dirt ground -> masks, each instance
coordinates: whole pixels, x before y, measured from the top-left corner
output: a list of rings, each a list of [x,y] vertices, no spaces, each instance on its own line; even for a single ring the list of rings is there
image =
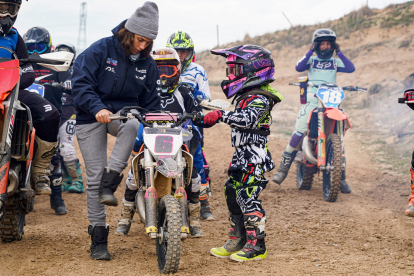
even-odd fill
[[[316,177],[311,191],[299,191],[296,187],[296,177],[294,165],[285,182],[280,186],[271,182],[261,195],[267,218],[266,226],[268,258],[261,262],[237,263],[209,255],[209,248],[223,245],[229,228],[227,218],[228,214],[223,195],[223,186],[226,180],[225,169],[230,161],[233,150],[230,143],[229,126],[220,124],[206,132],[206,149],[211,166],[213,196],[211,201],[216,221],[203,223],[204,238],[183,241],[180,267],[177,275],[260,275],[409,275],[414,273],[414,257],[412,237],[414,233],[414,219],[404,216],[409,189],[409,173],[403,177],[378,170],[370,159],[370,154],[364,150],[352,129],[347,134],[347,177],[353,192],[348,195],[340,194],[336,203],[325,203],[322,198],[321,177]],[[116,275],[158,275],[155,243],[146,236],[142,223],[134,223],[128,237],[121,237],[114,234],[120,213],[120,207],[107,207],[108,222],[110,226],[109,249],[112,255],[112,261],[92,261],[89,256],[90,237],[87,233],[88,224],[85,194],[65,194],[64,197],[69,214],[57,217],[50,208],[48,196],[37,196],[34,211],[28,215],[23,241],[0,244],[0,275],[91,275],[95,274]],[[272,134],[269,145],[276,164],[280,157],[287,143],[286,136]],[[116,193],[118,200],[122,199],[125,183],[125,179]],[[276,114],[298,112],[283,109],[282,104],[280,109],[275,109]],[[281,122],[274,116],[275,125],[271,128],[277,129]],[[213,89],[215,98],[222,96],[217,89]],[[268,179],[273,176],[275,170],[267,174]],[[111,137],[110,146],[115,141]]]

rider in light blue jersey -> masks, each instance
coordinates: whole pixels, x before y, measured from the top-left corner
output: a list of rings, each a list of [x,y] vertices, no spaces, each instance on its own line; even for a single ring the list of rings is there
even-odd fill
[[[297,62],[296,69],[299,73],[308,70],[309,81],[316,85],[328,82],[331,83],[336,83],[336,76],[337,72],[350,73],[354,72],[355,68],[353,64],[340,50],[340,46],[336,42],[336,35],[332,30],[326,29],[319,29],[314,32],[311,48],[302,59]],[[308,87],[307,92],[307,102],[303,104],[299,112],[294,131],[291,140],[282,156],[281,162],[273,179],[274,183],[281,184],[287,176],[290,167],[293,162],[304,135],[307,131],[309,114],[312,110],[318,106],[318,101],[313,94],[317,93],[317,88],[313,87]],[[342,193],[350,193],[351,189],[347,184],[345,178],[345,170],[342,171],[340,189]],[[335,49],[339,58],[334,58],[333,55]],[[313,56],[313,52],[316,52],[317,56]],[[343,157],[343,163],[345,163],[345,157]]]

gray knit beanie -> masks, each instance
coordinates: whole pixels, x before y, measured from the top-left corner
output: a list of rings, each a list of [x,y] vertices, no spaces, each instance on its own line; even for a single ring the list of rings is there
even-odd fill
[[[158,32],[158,27],[159,19],[158,8],[156,3],[147,1],[143,5],[143,6],[138,8],[127,21],[124,27],[129,31],[133,33],[153,40],[156,39]]]

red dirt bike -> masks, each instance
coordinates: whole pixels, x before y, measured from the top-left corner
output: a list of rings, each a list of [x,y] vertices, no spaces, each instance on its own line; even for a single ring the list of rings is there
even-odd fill
[[[0,58],[0,239],[5,242],[11,242],[17,240],[21,240],[24,232],[25,220],[25,215],[31,211],[32,204],[35,193],[31,186],[30,179],[31,169],[35,140],[35,131],[30,110],[26,105],[18,100],[21,71],[20,65],[28,62],[36,63],[56,71],[67,71],[73,59],[73,53],[62,52],[40,55],[32,55],[27,59],[18,59],[13,52],[7,48],[0,47],[2,49],[10,51],[15,59],[10,59]]]
[[[297,186],[299,190],[310,190],[312,186],[314,175],[319,172],[322,172],[323,197],[326,202],[335,202],[338,196],[342,171],[346,169],[343,161],[344,155],[344,136],[346,131],[351,125],[347,115],[341,110],[340,105],[345,97],[344,91],[359,91],[366,92],[366,89],[352,86],[339,87],[335,84],[329,83],[325,83],[318,85],[314,85],[310,82],[305,84],[301,83],[304,78],[300,78],[298,83],[289,83],[293,85],[301,86],[301,96],[303,96],[303,86],[317,87],[317,93],[313,95],[318,99],[318,107],[311,112],[308,121],[308,127],[307,132],[302,142],[302,151],[303,157],[301,161],[296,160],[297,182]]]

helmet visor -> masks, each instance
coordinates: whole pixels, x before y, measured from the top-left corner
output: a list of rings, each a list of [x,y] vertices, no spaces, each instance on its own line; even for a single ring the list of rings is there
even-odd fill
[[[170,78],[176,75],[178,71],[177,72],[177,67],[173,65],[159,65],[158,67],[160,75],[160,78],[164,77],[166,78]]]
[[[35,43],[31,44],[26,44],[29,54],[33,54],[35,53],[39,54],[43,53],[48,49],[48,45],[44,43]]]
[[[236,78],[244,74],[244,72],[243,65],[239,64],[228,64],[228,67],[226,69],[226,75],[227,77],[231,77]]]
[[[7,16],[7,15],[11,17],[15,17],[17,14],[19,10],[20,6],[16,4],[5,2],[0,1],[0,15],[3,16]]]

